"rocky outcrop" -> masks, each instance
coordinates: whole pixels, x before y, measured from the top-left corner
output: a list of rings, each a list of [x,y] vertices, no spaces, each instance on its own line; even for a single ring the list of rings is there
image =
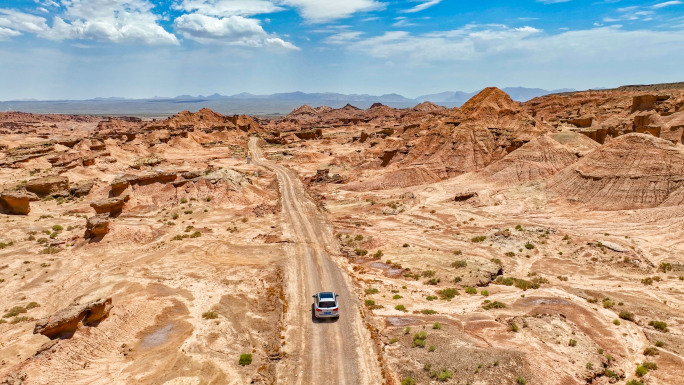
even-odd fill
[[[102,237],[109,233],[109,214],[100,214],[88,218],[86,223],[86,227],[85,238],[93,238]]]
[[[322,129],[315,129],[317,130],[305,131],[296,132],[294,133],[299,139],[306,140],[314,140],[322,138],[323,134],[322,133]]]
[[[30,212],[30,201],[39,199],[35,194],[22,190],[18,190],[16,191],[6,191],[0,194],[0,209],[7,214],[26,215]]]
[[[29,192],[33,192],[40,197],[53,196],[69,196],[69,181],[67,177],[61,176],[51,176],[49,177],[41,178],[28,181],[25,187]]]
[[[129,199],[128,195],[124,195],[126,196],[108,198],[91,202],[90,205],[95,211],[98,214],[106,214],[113,217],[120,215],[125,204]]]
[[[45,335],[51,339],[62,338],[70,338],[81,326],[96,326],[109,315],[112,305],[112,298],[102,298],[83,304],[74,304],[49,316],[43,318],[36,322],[33,333]]]
[[[83,197],[88,195],[94,186],[95,182],[94,180],[85,180],[87,181],[82,181],[75,184],[72,184],[69,190],[71,195],[77,197]]]
[[[601,145],[598,142],[589,138],[588,136],[574,131],[563,131],[551,135],[552,138],[559,143],[564,146],[578,157],[584,156],[593,151]]]
[[[581,203],[593,209],[606,210],[639,209],[656,207],[664,203],[671,195],[684,186],[684,149],[668,141],[645,134],[631,133],[614,139],[555,175],[549,182],[549,188],[561,197],[573,202]]]

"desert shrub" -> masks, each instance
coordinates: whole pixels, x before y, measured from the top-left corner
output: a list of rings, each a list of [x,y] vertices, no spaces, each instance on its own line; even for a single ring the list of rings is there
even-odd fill
[[[528,242],[523,246],[527,249],[530,250],[535,248],[534,244],[533,244],[529,242]]]
[[[52,228],[53,231],[58,232],[63,230],[63,227],[62,226],[57,224],[58,225],[53,225]]]
[[[44,249],[39,253],[44,254],[56,254],[60,252],[61,250],[60,248],[51,246]]]
[[[202,318],[207,319],[214,319],[218,318],[218,314],[217,313],[212,311],[209,311],[202,314]]]
[[[6,243],[4,242],[0,242],[0,249],[4,249],[4,248],[12,246],[14,243],[15,242],[11,241]],[[34,238],[32,234],[31,237],[33,237],[35,240],[35,236]]]
[[[379,290],[376,288],[370,287],[372,288],[369,288],[365,289],[365,293],[369,295],[375,294],[379,293]]]
[[[659,271],[660,269],[663,273],[667,273],[667,272],[672,270],[673,268],[672,264],[670,263],[665,262],[661,262],[659,266]]]
[[[391,338],[388,342],[389,344],[393,344],[397,342],[398,342],[398,338],[396,337]]]
[[[652,285],[653,283],[653,279],[651,277],[647,277],[641,280],[641,282],[642,284],[647,285]]]
[[[462,255],[462,251],[461,250],[457,250],[452,253],[457,256]]]
[[[491,259],[490,260],[490,261],[500,266],[503,264],[501,260],[497,258],[493,258]]]
[[[663,347],[665,345],[663,341],[659,340],[655,342],[655,346],[658,347]]]
[[[669,330],[667,327],[667,323],[662,321],[657,321],[653,320],[649,322],[649,326],[653,326],[654,328],[664,332],[668,332]]]
[[[444,382],[452,378],[453,374],[452,372],[447,369],[444,369],[443,371],[438,374],[437,379],[439,381]]]
[[[197,238],[202,236],[202,235],[199,231],[195,231],[191,236],[190,234],[190,238]]]
[[[392,298],[396,300],[398,299],[402,299],[403,297],[400,295],[399,294],[395,294]]]
[[[408,243],[404,243],[402,246],[402,247],[407,248],[410,246]]]
[[[654,362],[644,362],[643,361],[642,366],[649,370],[657,370],[658,368],[656,363]]]
[[[577,345],[577,341],[573,339],[570,339],[568,345],[568,346],[573,347],[575,347]]]
[[[487,237],[484,235],[480,235],[482,236],[476,236],[472,238],[471,237],[471,242],[476,243],[484,242],[485,241]]]
[[[504,255],[508,257],[514,257],[515,255],[515,253],[513,252],[506,252]]]
[[[459,294],[458,290],[454,288],[447,288],[437,292],[442,299],[448,300],[452,299]]]
[[[252,354],[244,353],[246,354],[241,354],[239,358],[239,365],[243,366],[250,365],[252,362]]]
[[[375,305],[375,301],[373,300],[365,300],[365,305],[369,307],[371,307]]]
[[[522,378],[523,377],[517,376],[516,381],[517,384],[520,385],[526,385],[527,381]]]
[[[34,308],[41,307],[39,306],[41,305],[36,302],[29,302],[31,303],[27,304],[26,309],[29,310]]]
[[[520,331],[519,330],[519,328],[516,323],[512,323],[510,326],[511,331],[516,332]]]
[[[604,298],[603,301],[603,307],[606,308],[611,308],[615,305],[614,301],[612,301],[608,298]]]
[[[634,314],[628,311],[622,311],[619,313],[619,317],[622,319],[634,322]]]
[[[421,271],[421,276],[424,277],[428,278],[430,277],[434,277],[435,275],[436,274],[434,270],[426,270],[422,272]]]
[[[508,286],[512,286],[514,283],[514,279],[509,277],[506,277],[498,276],[494,282],[498,284],[500,284]]]
[[[185,198],[181,198],[180,201],[181,204],[184,204],[188,202],[189,201]]]
[[[541,286],[537,283],[521,279],[514,279],[514,286],[524,291],[528,290],[529,289],[537,289]]]
[[[436,285],[441,282],[441,279],[439,278],[432,278],[425,282],[425,283],[429,285]]]
[[[489,296],[489,294],[487,290],[481,290],[480,294],[483,296]]]
[[[404,334],[407,335],[410,333],[411,329],[410,327],[406,327],[404,330]]]
[[[615,326],[616,325],[619,326],[621,324],[619,320],[617,319],[616,318],[613,322]]]
[[[424,348],[426,344],[426,342],[424,339],[420,339],[414,338],[412,345],[412,347],[415,347]]]
[[[638,365],[635,371],[636,376],[642,377],[648,373],[648,369],[645,367],[641,365]]]
[[[568,277],[566,276],[557,276],[557,280],[558,279],[561,281],[568,281]]]
[[[523,227],[522,226],[518,224],[518,225],[515,226],[515,230],[519,231],[523,231]]]
[[[432,327],[434,329],[442,329],[442,327],[441,323],[437,322],[435,322]]]
[[[465,290],[465,292],[468,294],[477,294],[477,289],[473,288],[475,287],[467,287]]]
[[[607,377],[615,379],[619,379],[620,377],[620,375],[614,371],[609,369],[605,369],[604,371],[604,375]]]
[[[438,313],[434,310],[430,309],[422,309],[421,312],[422,314],[429,315],[435,314]]]
[[[19,314],[26,313],[27,311],[24,307],[20,306],[15,306],[10,309],[3,316],[3,318],[8,318],[16,316]]]
[[[437,348],[433,345],[432,345],[428,348],[428,352],[434,352],[436,349]]]
[[[179,235],[177,235],[173,237],[172,240],[179,241],[183,240],[184,239],[183,236]]]
[[[405,307],[405,306],[400,304],[395,306],[395,310],[406,312],[407,311]]]
[[[626,385],[644,385],[644,383],[640,381],[633,379],[626,383]]]
[[[175,220],[179,218],[179,214],[177,213],[175,213],[171,216],[173,217],[171,218]]]
[[[426,300],[431,301],[436,300],[434,299],[438,299],[438,297],[434,296],[428,296],[427,295]]]
[[[384,255],[382,251],[383,250],[377,250],[379,251],[375,251],[377,252],[373,254],[373,258],[375,259],[379,259]]]
[[[647,356],[655,356],[659,354],[659,350],[653,347],[647,347],[643,352],[644,355]]]
[[[463,268],[467,267],[467,261],[465,260],[459,260],[451,263],[451,267],[456,268]]]
[[[14,324],[25,321],[31,320],[30,318],[25,316],[20,316],[22,317],[16,317],[10,321],[10,324]]]
[[[367,250],[358,248],[357,248],[356,247],[354,251],[357,256],[364,256],[368,254]]]
[[[406,377],[401,381],[401,385],[416,385],[417,383],[414,379],[410,377]]]
[[[506,306],[505,304],[498,301],[493,301],[495,302],[490,302],[485,304],[481,307],[486,310],[495,309],[505,308]]]

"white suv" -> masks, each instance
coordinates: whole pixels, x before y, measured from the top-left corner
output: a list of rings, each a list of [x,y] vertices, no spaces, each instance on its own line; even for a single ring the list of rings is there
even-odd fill
[[[313,312],[314,317],[319,318],[339,318],[339,307],[337,298],[338,294],[331,292],[319,292],[312,297],[314,297]]]

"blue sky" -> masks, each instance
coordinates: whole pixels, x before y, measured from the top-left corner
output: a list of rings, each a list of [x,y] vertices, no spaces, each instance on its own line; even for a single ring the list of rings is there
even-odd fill
[[[98,97],[142,97],[208,94],[265,93],[298,91],[384,94],[396,92],[409,97],[451,90],[472,91],[489,85],[579,89],[628,84],[684,81],[684,1],[576,0],[475,1],[455,0],[183,0],[0,0],[0,100],[21,99],[74,99]]]

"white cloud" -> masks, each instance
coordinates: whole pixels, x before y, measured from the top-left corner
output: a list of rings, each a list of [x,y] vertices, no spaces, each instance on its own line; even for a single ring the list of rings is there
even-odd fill
[[[180,3],[173,6],[174,9],[184,11],[189,13],[194,12],[205,15],[226,17],[227,16],[249,16],[277,12],[284,9],[276,5],[272,1],[266,0],[184,0]]]
[[[310,22],[316,23],[320,23],[349,17],[356,13],[385,9],[386,4],[373,0],[279,0],[280,4],[294,7],[298,9],[301,16]]]
[[[0,27],[0,41],[5,40],[9,38],[21,35],[21,32],[17,31],[7,28]]]
[[[148,0],[63,0],[64,12],[54,18],[52,27],[48,26],[46,18],[14,10],[0,9],[0,26],[11,28],[19,31],[33,33],[40,37],[54,40],[77,39],[88,39],[101,41],[122,42],[141,42],[147,44],[178,44],[176,37],[162,28],[157,22],[160,17],[152,12],[153,5]],[[46,5],[55,6],[54,2],[42,2]]]
[[[218,17],[205,15],[197,13],[194,13],[181,16],[175,19],[174,24],[177,30],[185,37],[205,44],[210,43],[221,43],[231,45],[241,45],[255,47],[264,46],[268,46],[292,49],[298,49],[296,46],[277,37],[268,35],[263,29],[258,20],[238,16]]]
[[[654,31],[646,30],[628,31],[613,27],[605,27],[574,31],[568,31],[551,35],[533,27],[511,28],[503,26],[489,26],[467,25],[460,29],[416,35],[403,31],[386,32],[381,35],[354,41],[349,44],[349,49],[373,57],[385,60],[402,61],[410,65],[427,65],[441,63],[465,62],[474,63],[490,61],[500,57],[511,63],[517,60],[524,62],[531,60],[538,62],[558,60],[569,57],[600,61],[609,56],[613,60],[628,60],[633,54],[633,47],[649,47],[648,54],[654,56],[684,45],[684,33],[680,31]]]
[[[668,1],[656,4],[652,6],[653,8],[658,9],[670,6],[679,5],[683,4],[683,2],[678,0],[673,0],[675,1]]]
[[[424,0],[420,2],[422,3],[401,12],[406,13],[416,13],[441,3],[442,0],[428,0],[426,1]]]
[[[349,31],[347,32],[342,32],[334,34],[326,38],[325,41],[326,43],[336,45],[345,45],[353,41],[357,40],[362,34],[362,32],[354,31]]]

